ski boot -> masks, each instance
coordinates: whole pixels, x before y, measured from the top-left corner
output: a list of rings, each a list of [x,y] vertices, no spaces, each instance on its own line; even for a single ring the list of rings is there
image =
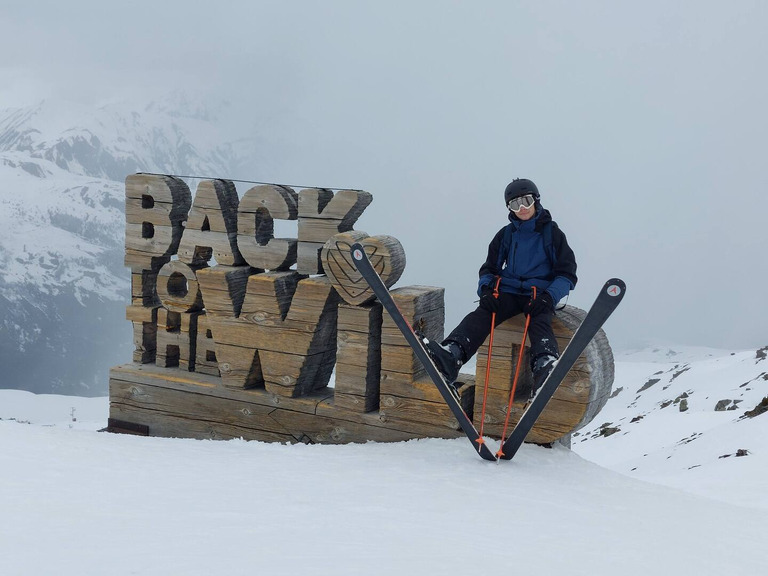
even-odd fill
[[[557,359],[557,356],[545,354],[537,357],[533,363],[532,367],[533,381],[533,385],[530,394],[530,398],[534,397],[549,375],[554,367],[554,364]]]
[[[449,341],[444,344],[439,344],[423,336],[422,340],[428,353],[445,380],[451,393],[460,404],[461,400],[454,383],[462,365],[462,352],[459,346],[455,342]]]

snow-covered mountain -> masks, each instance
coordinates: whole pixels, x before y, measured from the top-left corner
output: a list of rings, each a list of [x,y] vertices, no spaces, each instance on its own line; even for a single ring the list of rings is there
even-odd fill
[[[129,273],[123,266],[124,232],[123,200],[125,176],[138,171],[210,176],[235,177],[246,161],[254,159],[251,141],[228,142],[212,109],[178,95],[139,108],[117,102],[91,110],[59,102],[45,102],[25,108],[0,111],[0,364],[0,386],[59,393],[104,394],[109,366],[130,357],[131,327],[124,319],[124,309],[129,297]]]
[[[756,506],[768,509],[765,472],[768,468],[768,346],[756,350],[728,351],[697,348],[661,347],[622,353],[616,356],[616,378],[612,396],[593,422],[573,436],[573,450],[588,459],[624,474],[749,507]]]

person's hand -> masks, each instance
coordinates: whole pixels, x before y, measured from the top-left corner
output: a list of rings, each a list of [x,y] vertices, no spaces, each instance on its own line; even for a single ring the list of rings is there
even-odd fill
[[[488,285],[484,285],[481,289],[481,297],[479,302],[479,306],[490,313],[496,313],[499,309],[499,299],[494,296],[494,290],[492,286]]]
[[[555,306],[551,295],[546,290],[537,290],[536,297],[530,300],[526,308],[525,312],[530,315],[537,315],[541,313],[554,311]]]

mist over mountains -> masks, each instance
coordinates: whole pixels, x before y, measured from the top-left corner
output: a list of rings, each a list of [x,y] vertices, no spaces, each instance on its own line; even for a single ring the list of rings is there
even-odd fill
[[[124,235],[124,177],[139,171],[234,178],[253,158],[251,142],[225,142],[220,135],[217,118],[219,109],[176,95],[141,106],[115,102],[96,109],[79,108],[62,102],[45,101],[28,107],[0,110],[0,362],[0,387],[80,395],[101,395],[106,392],[108,367],[129,360],[132,346],[130,324],[124,320],[125,307],[130,298],[129,271],[123,267]]]

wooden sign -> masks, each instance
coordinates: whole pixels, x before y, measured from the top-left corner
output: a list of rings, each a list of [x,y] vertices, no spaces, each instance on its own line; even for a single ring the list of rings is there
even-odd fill
[[[445,332],[444,288],[429,286],[396,286],[406,264],[404,248],[396,238],[354,230],[354,224],[374,198],[360,190],[294,189],[285,186],[261,185],[248,189],[240,199],[233,182],[222,179],[201,181],[194,197],[181,179],[137,173],[126,178],[126,265],[131,271],[131,299],[125,316],[133,325],[135,350],[131,362],[110,371],[110,427],[114,430],[141,430],[151,435],[202,438],[243,438],[267,441],[328,443],[403,440],[420,437],[456,437],[462,432],[408,344],[356,270],[349,253],[352,243],[360,242],[406,318],[430,339],[441,340]],[[613,379],[613,359],[604,335],[600,333],[531,432],[536,441],[549,442],[566,436],[591,420],[608,397]],[[486,430],[499,434],[520,343],[518,318],[498,327],[488,393],[475,393],[476,374],[460,374],[458,387],[465,412],[478,420],[482,398],[487,397]],[[568,306],[554,326],[559,340],[567,340],[580,319],[578,310]],[[275,220],[295,223],[296,234],[275,238]],[[477,363],[478,374],[484,375],[487,355],[481,347]],[[523,409],[517,402],[511,416],[513,426]],[[474,295],[467,295],[468,310]]]

